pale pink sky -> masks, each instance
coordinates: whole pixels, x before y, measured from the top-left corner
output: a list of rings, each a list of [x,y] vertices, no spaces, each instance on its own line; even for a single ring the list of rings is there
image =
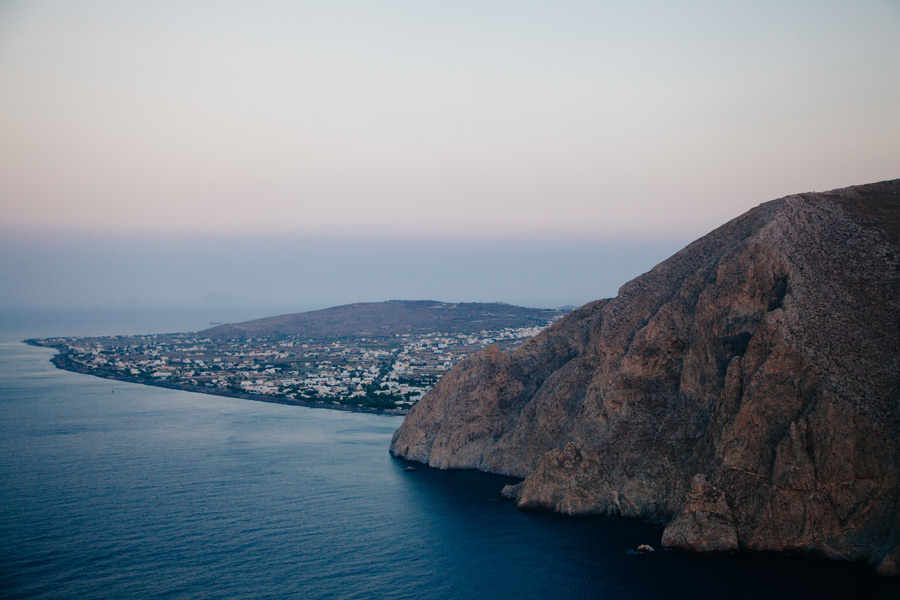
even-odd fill
[[[399,236],[412,231],[442,236],[645,237],[697,236],[763,201],[793,193],[900,177],[900,4],[893,0],[762,2],[420,2],[146,2],[31,0],[0,5],[0,229],[13,230],[232,232]]]

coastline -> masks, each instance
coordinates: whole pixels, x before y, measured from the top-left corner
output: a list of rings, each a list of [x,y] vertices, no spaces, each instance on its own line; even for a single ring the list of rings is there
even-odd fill
[[[68,354],[55,345],[43,344],[38,339],[28,338],[20,342],[35,347],[55,349],[56,353],[49,361],[58,369],[110,380],[175,390],[199,393],[216,396],[294,406],[390,416],[404,416],[406,411],[397,409],[391,410],[330,404],[267,396],[263,394],[249,392],[245,393],[218,389],[214,390],[182,384],[175,384],[162,381],[151,382],[139,377],[102,371],[95,371],[69,360]]]

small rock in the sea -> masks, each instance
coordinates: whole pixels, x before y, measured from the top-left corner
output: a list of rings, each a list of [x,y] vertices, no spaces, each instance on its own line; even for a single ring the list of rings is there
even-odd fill
[[[636,552],[641,553],[651,553],[655,552],[654,548],[652,546],[645,544],[643,544],[638,546],[635,550]]]
[[[415,467],[411,466],[407,466],[405,469],[405,471],[409,472],[411,471],[415,471]]]

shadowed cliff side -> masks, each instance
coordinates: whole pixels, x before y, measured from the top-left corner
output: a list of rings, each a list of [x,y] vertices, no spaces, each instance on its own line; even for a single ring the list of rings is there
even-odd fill
[[[900,184],[899,180],[820,193],[802,194],[768,202],[717,229],[622,288],[616,298],[587,304],[510,354],[489,349],[456,366],[408,415],[391,443],[391,453],[440,468],[472,468],[524,477],[524,481],[503,491],[523,508],[548,509],[565,513],[637,516],[667,523],[662,542],[669,547],[704,551],[755,550],[795,551],[870,563],[884,574],[900,574],[900,225]]]

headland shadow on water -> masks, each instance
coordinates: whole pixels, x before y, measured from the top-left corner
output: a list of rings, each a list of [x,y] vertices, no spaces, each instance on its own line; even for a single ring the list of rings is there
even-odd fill
[[[519,482],[517,478],[485,473],[470,469],[442,471],[417,462],[394,458],[395,469],[406,482],[406,490],[412,501],[448,518],[441,522],[455,524],[443,534],[446,539],[465,545],[466,531],[489,527],[497,533],[494,545],[513,562],[528,564],[528,557],[518,556],[520,548],[555,547],[547,556],[567,555],[580,566],[596,572],[596,581],[584,583],[585,589],[574,597],[596,597],[593,591],[615,580],[615,589],[607,589],[608,597],[635,597],[701,598],[724,597],[746,599],[846,598],[850,597],[884,599],[900,597],[900,582],[876,575],[861,565],[836,562],[809,556],[743,552],[712,555],[665,550],[661,546],[662,527],[633,518],[588,516],[571,517],[548,511],[521,511],[499,494],[504,485]],[[651,555],[634,551],[640,544],[649,544],[656,550]],[[545,564],[533,568],[566,569],[572,565]]]

